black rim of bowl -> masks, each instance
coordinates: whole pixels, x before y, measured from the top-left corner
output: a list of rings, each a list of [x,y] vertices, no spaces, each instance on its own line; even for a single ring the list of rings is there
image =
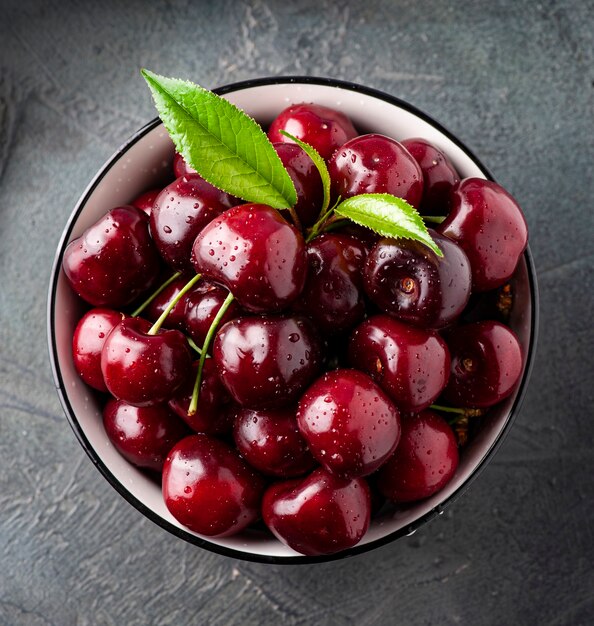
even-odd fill
[[[466,491],[490,460],[505,438],[522,405],[533,366],[538,332],[538,293],[533,259],[529,246],[524,253],[527,269],[532,307],[529,344],[523,376],[507,420],[498,436],[473,472],[459,488],[445,500],[409,525],[375,540],[334,554],[317,556],[277,556],[256,554],[218,545],[196,536],[160,517],[129,492],[108,469],[89,442],[71,406],[58,363],[58,355],[53,329],[55,325],[55,302],[59,275],[61,270],[63,254],[75,223],[90,196],[114,163],[134,144],[162,122],[156,117],[135,133],[111,156],[91,182],[77,203],[68,221],[58,246],[51,274],[48,298],[47,325],[49,353],[54,380],[60,400],[70,425],[81,445],[97,468],[117,492],[151,521],[183,540],[213,552],[238,559],[272,564],[292,564],[317,563],[339,559],[363,553],[387,544],[403,536],[409,535],[440,513]],[[405,101],[376,89],[367,87],[351,82],[319,77],[283,76],[237,82],[214,89],[215,93],[222,95],[254,87],[293,83],[322,85],[358,92],[395,105],[414,114],[444,134],[475,162],[489,180],[494,180],[492,174],[462,142],[433,118]]]

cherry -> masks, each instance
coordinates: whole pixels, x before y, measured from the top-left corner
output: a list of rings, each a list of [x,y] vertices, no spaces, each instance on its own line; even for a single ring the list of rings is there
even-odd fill
[[[404,199],[415,208],[419,207],[423,191],[423,176],[420,166],[404,146],[395,140],[379,134],[369,134],[359,136],[349,141],[335,152],[328,165],[332,186],[332,197],[345,199],[355,195],[373,193],[387,193]]]
[[[156,197],[160,194],[161,190],[160,188],[149,190],[143,193],[134,199],[130,204],[144,211],[148,215],[150,215]]]
[[[169,304],[180,292],[185,286],[189,279],[187,275],[180,275],[155,296],[147,306],[143,313],[144,316],[153,322],[157,321]],[[192,291],[181,297],[181,298],[169,313],[164,323],[167,328],[175,328],[181,331],[185,331],[186,307],[187,299]],[[199,288],[200,283],[193,288],[195,289]]]
[[[179,441],[168,455],[163,468],[162,481],[163,494],[167,508],[178,521],[191,530],[206,536],[220,537],[235,534],[257,519],[264,487],[263,479],[243,461],[236,451],[223,442],[204,434],[194,434]]]
[[[293,143],[290,139],[279,132],[283,130],[315,148],[324,159],[329,159],[335,151],[347,141],[357,136],[357,132],[349,118],[343,113],[328,107],[312,104],[303,103],[289,106],[278,115],[269,127],[268,136],[271,142]]]
[[[322,332],[337,333],[351,328],[362,319],[365,313],[365,306],[362,279],[363,264],[367,253],[365,246],[354,237],[327,233],[315,238],[307,247],[308,274],[305,286],[301,296],[294,306],[295,310],[309,316]]]
[[[183,325],[186,332],[199,346],[203,344],[209,329],[214,320],[216,315],[229,293],[227,289],[206,279],[202,279],[185,297]],[[240,312],[240,308],[236,301],[233,301],[225,313],[220,323],[222,325],[238,316]]]
[[[162,190],[155,200],[151,215],[151,231],[156,244],[164,260],[174,269],[184,271],[192,271],[191,256],[192,245],[197,235],[207,224],[224,211],[234,205],[234,198],[217,189],[198,176],[186,176],[177,179]]]
[[[468,260],[461,247],[446,237],[428,229],[431,236],[444,255],[442,259],[426,246],[416,241],[401,239],[380,239],[368,255],[365,268],[364,279],[365,290],[372,301],[385,312],[407,323],[421,327],[441,328],[450,324],[461,314],[469,299],[471,287],[471,272]]]
[[[311,159],[300,146],[293,143],[282,143],[278,142],[273,145],[294,184],[297,195],[297,203],[294,207],[303,226],[310,226],[314,224],[319,215],[323,200],[323,190],[321,177],[317,168]]]
[[[362,538],[369,527],[370,515],[370,497],[369,488],[364,479],[344,479],[335,476],[323,468],[319,468],[303,479],[294,479],[274,484],[268,488],[264,495],[262,506],[263,519],[268,527],[278,539],[299,553],[311,556],[336,553],[356,545]]]
[[[418,163],[422,171],[424,184],[422,199],[419,209],[420,213],[426,215],[446,215],[449,207],[449,195],[452,187],[461,180],[452,163],[444,152],[428,141],[422,138],[410,138],[401,142]]]
[[[481,321],[455,327],[444,334],[451,353],[451,371],[448,383],[442,397],[453,405],[465,407],[489,407],[511,395],[520,379],[523,367],[522,351],[517,336],[506,326],[496,321]]]
[[[177,330],[161,330],[155,335],[148,334],[151,327],[150,321],[137,317],[123,319],[111,332],[104,343],[101,358],[101,368],[106,385],[111,394],[118,398],[136,406],[146,406],[160,403],[169,399],[185,380],[191,367],[191,357],[185,336]]]
[[[459,460],[458,450],[454,433],[445,420],[433,411],[427,410],[418,414],[403,418],[401,440],[395,452],[378,472],[376,484],[381,493],[390,500],[404,503],[427,498],[442,489],[450,480],[456,471]]]
[[[321,364],[321,348],[319,339],[310,321],[306,318],[285,316],[271,317],[260,316],[238,318],[227,323],[220,329],[215,339],[212,353],[222,381],[235,401],[243,406],[251,408],[271,408],[286,405],[296,401],[299,395],[319,372]]]
[[[314,382],[301,397],[297,414],[298,426],[314,457],[327,469],[337,475],[350,478],[369,475],[379,467],[392,453],[397,446],[400,435],[400,422],[399,411],[378,385],[367,375],[357,370],[342,369],[329,372]]]
[[[208,224],[196,238],[193,246],[192,257],[196,272],[203,273],[209,278],[224,285],[231,291],[242,306],[251,312],[265,312],[283,309],[296,299],[302,291],[306,275],[305,243],[300,233],[281,216],[281,212],[264,205],[246,204],[232,208]]]
[[[198,361],[193,364],[191,373],[186,380],[168,403],[169,407],[195,431],[213,435],[221,435],[230,433],[232,426],[233,416],[226,410],[231,400],[218,375],[213,359],[207,359],[204,366],[196,412],[189,416],[189,409],[197,373]]]
[[[413,327],[398,321],[386,315],[376,315],[369,318],[357,327],[350,340],[349,353],[351,365],[369,374],[403,412],[418,412],[432,404],[446,386],[450,370],[450,358],[448,349],[443,339],[434,331]]]
[[[120,400],[110,399],[103,409],[103,422],[107,436],[121,455],[134,465],[156,471],[161,471],[166,456],[176,443],[189,434],[187,427],[166,405],[161,404],[148,407],[137,407],[126,403]]]
[[[297,426],[295,406],[286,408],[261,410],[245,409],[238,410],[235,419],[233,433],[236,446],[242,456],[255,468],[264,474],[286,478],[301,475],[312,469],[316,464]]]
[[[123,206],[111,210],[66,247],[63,259],[63,267],[66,278],[73,289],[79,296],[94,306],[99,307],[119,308],[129,304],[153,285],[158,276],[161,265],[159,254],[149,234],[147,215],[140,209],[130,206]]]
[[[75,368],[83,381],[95,389],[107,393],[107,388],[101,370],[101,352],[106,339],[109,334],[117,324],[123,320],[125,316],[121,313],[112,309],[100,308],[94,308],[84,314],[76,326],[73,337],[72,348],[73,359]]]
[[[185,176],[198,175],[196,171],[190,166],[186,162],[180,153],[175,152],[173,162],[173,170],[175,178],[179,178]]]
[[[476,178],[467,178],[454,186],[451,192],[450,211],[447,218],[438,228],[440,232],[454,240],[464,249],[471,264],[473,291],[487,291],[501,286],[513,275],[519,259],[527,245],[527,226],[521,210],[515,199],[504,189],[494,182]]]

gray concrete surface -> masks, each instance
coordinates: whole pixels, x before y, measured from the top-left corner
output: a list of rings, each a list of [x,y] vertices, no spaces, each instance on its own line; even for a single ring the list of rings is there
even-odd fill
[[[457,2],[367,0],[363,2],[288,1],[154,2],[1,0],[0,9],[0,622],[3,626],[187,624],[230,625],[512,624],[573,625],[594,623],[593,334],[593,173],[594,12],[588,0]],[[450,511],[409,538],[353,559],[316,566],[270,566],[236,561],[195,549],[156,527],[118,496],[93,467],[70,430],[55,394],[48,362],[45,333],[46,290],[56,243],[76,200],[101,164],[132,132],[155,115],[149,94],[137,71],[142,65],[164,74],[190,77],[208,87],[270,74],[306,74],[339,77],[383,89],[426,110],[466,141],[521,203],[528,219],[541,290],[541,335],[536,365],[524,407],[508,438],[487,469]]]

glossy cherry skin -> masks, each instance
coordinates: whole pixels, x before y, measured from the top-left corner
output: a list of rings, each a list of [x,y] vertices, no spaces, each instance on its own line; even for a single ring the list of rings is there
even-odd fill
[[[100,308],[94,308],[84,314],[76,326],[73,337],[72,346],[73,359],[75,368],[83,381],[95,389],[107,393],[107,388],[105,384],[101,370],[101,352],[107,337],[114,327],[124,319],[125,315],[112,309]]]
[[[196,171],[192,167],[187,164],[181,154],[180,155],[177,151],[174,156],[173,163],[173,170],[175,178],[179,178],[185,176],[198,175]]]
[[[160,193],[162,189],[158,188],[156,189],[152,189],[145,192],[136,197],[131,203],[133,207],[134,206],[144,211],[149,216],[155,200]]]
[[[361,320],[365,313],[365,307],[362,274],[367,251],[364,245],[354,237],[328,233],[315,238],[307,247],[308,273],[306,283],[301,296],[295,304],[293,308],[311,318],[319,329],[325,333],[338,333],[351,328]]]
[[[224,442],[204,434],[195,434],[181,440],[170,452],[163,467],[162,488],[166,506],[173,516],[183,525],[193,531],[206,536],[219,537],[227,536],[240,531],[258,518],[264,487],[264,480],[243,461],[237,452]]]
[[[155,335],[148,335],[151,325],[150,321],[137,317],[124,319],[110,333],[103,347],[101,359],[101,368],[107,388],[113,396],[136,406],[147,406],[167,401],[183,383],[191,370],[191,357],[186,337],[177,330],[161,330]]]
[[[281,112],[269,127],[268,136],[271,142],[293,143],[290,139],[281,134],[281,130],[285,131],[315,148],[324,159],[329,159],[335,151],[347,141],[357,136],[357,132],[349,118],[341,112],[325,106],[305,103],[292,105]]]
[[[468,178],[463,180],[451,190],[450,211],[447,218],[438,228],[440,232],[454,240],[463,248],[469,259],[472,271],[473,292],[486,291],[499,287],[511,278],[522,254],[527,246],[528,234],[527,227],[522,211],[514,198],[504,189],[494,182],[476,178]]]
[[[192,258],[196,273],[203,273],[209,278],[226,286],[234,295],[241,306],[252,312],[264,312],[277,311],[285,308],[298,297],[303,288],[306,276],[306,262],[305,245],[302,235],[282,217],[281,212],[264,205],[246,204],[232,208],[208,224],[197,237],[193,245]]]
[[[329,372],[314,382],[303,395],[299,403],[297,419],[299,429],[306,441],[312,454],[323,466],[336,475],[349,478],[361,477],[373,473],[392,454],[400,439],[400,416],[397,408],[381,388],[367,375],[357,370],[343,369]]]
[[[192,271],[191,256],[193,242],[200,231],[212,220],[234,204],[234,198],[217,189],[198,176],[180,177],[163,189],[156,199],[150,217],[151,231],[156,244],[164,260],[174,269],[184,271]]]
[[[160,472],[167,455],[176,443],[191,433],[183,422],[165,405],[161,404],[148,407],[137,407],[115,399],[110,399],[105,406],[103,412],[103,422],[106,433],[114,446],[123,457],[136,466]]]
[[[146,308],[142,315],[148,319],[154,322],[158,319],[170,303],[179,293],[191,278],[191,275],[181,275],[173,281],[154,298]],[[165,328],[174,328],[185,332],[186,299],[191,292],[187,292],[178,302],[169,313],[163,325]]]
[[[361,194],[378,193],[387,193],[404,199],[415,208],[419,208],[423,191],[423,176],[420,166],[404,146],[395,140],[379,134],[369,134],[356,137],[337,150],[328,164],[331,181],[332,194],[335,199],[339,196],[343,199]]]
[[[450,356],[446,343],[437,332],[408,325],[386,315],[376,315],[367,319],[356,328],[349,343],[349,356],[351,365],[367,373],[388,394],[399,409],[404,412],[419,412],[433,403],[443,390],[448,380],[450,369]]]
[[[141,294],[150,288],[158,277],[161,265],[161,260],[149,232],[147,215],[140,209],[130,206],[116,207],[108,212],[78,238],[72,241],[64,251],[63,268],[68,282],[77,294],[92,305],[99,307],[119,308],[131,303]]]
[[[202,377],[196,412],[192,415],[188,414],[196,378],[198,362],[194,363],[191,371],[185,382],[168,402],[169,407],[194,431],[214,435],[223,435],[231,432],[233,418],[226,410],[231,400],[230,396],[221,382],[213,360],[209,358],[205,362],[203,369]]]
[[[418,210],[424,215],[446,215],[448,211],[450,192],[453,186],[461,180],[452,163],[445,153],[428,141],[422,138],[411,138],[401,141],[402,144],[416,160],[422,170],[424,182],[422,200]]]
[[[282,143],[278,142],[273,145],[283,164],[294,184],[297,195],[297,203],[294,208],[301,222],[304,227],[313,225],[319,216],[323,201],[323,190],[321,177],[318,170],[311,159],[300,146],[293,143]]]
[[[353,547],[363,538],[369,526],[370,516],[370,492],[366,481],[362,479],[345,479],[335,476],[323,468],[319,468],[305,478],[290,480],[273,484],[265,492],[262,505],[262,516],[267,526],[279,540],[301,554],[311,556],[334,553]]]
[[[227,289],[204,278],[198,282],[194,288],[187,293],[184,300],[184,316],[183,323],[185,331],[195,342],[199,347],[203,344],[209,329],[222,305],[229,293]],[[226,322],[239,316],[241,310],[237,302],[233,301],[223,316],[220,323],[221,327]]]
[[[252,408],[275,408],[293,403],[319,372],[322,360],[320,340],[308,318],[297,316],[257,316],[239,318],[229,322],[222,327],[215,338],[212,355],[222,381],[234,400],[242,406]]]
[[[446,333],[445,338],[451,353],[451,371],[448,383],[442,397],[454,406],[467,407],[489,407],[509,396],[515,389],[520,379],[523,368],[522,350],[516,335],[506,326],[496,321],[481,321],[455,327]]]
[[[380,469],[375,483],[382,494],[390,500],[403,503],[424,499],[439,491],[450,481],[458,466],[459,458],[457,443],[453,431],[444,419],[433,411],[426,410],[416,415],[404,417],[402,421],[402,436],[396,451]]]
[[[313,469],[316,463],[308,449],[305,441],[299,432],[296,419],[296,407],[292,406],[279,409],[241,409],[237,411],[234,423],[233,432],[234,441],[241,455],[255,468],[264,474],[284,478],[299,476]]]
[[[364,276],[364,287],[370,299],[385,312],[402,321],[417,326],[432,328],[442,328],[454,322],[462,312],[468,301],[471,289],[471,271],[469,262],[462,248],[451,240],[429,229],[430,234],[444,256],[439,257],[425,245],[415,241],[402,239],[380,239],[368,256]]]

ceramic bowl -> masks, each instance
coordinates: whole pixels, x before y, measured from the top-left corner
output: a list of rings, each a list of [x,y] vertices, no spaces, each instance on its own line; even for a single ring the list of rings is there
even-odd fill
[[[489,461],[511,426],[520,408],[534,357],[538,313],[537,290],[531,252],[526,250],[514,275],[515,302],[510,324],[519,337],[525,357],[525,368],[516,393],[488,412],[479,431],[462,451],[460,464],[454,477],[444,489],[428,499],[397,510],[388,510],[375,519],[363,540],[350,550],[323,557],[306,557],[293,551],[264,531],[248,530],[236,536],[217,539],[200,536],[181,526],[167,510],[158,484],[119,455],[106,436],[102,423],[100,398],[78,377],[73,365],[71,344],[74,328],[85,307],[68,285],[61,268],[64,250],[69,243],[111,208],[128,203],[143,191],[170,182],[174,147],[160,119],[155,119],[134,134],[104,165],[81,196],[65,228],[57,250],[49,290],[48,313],[48,339],[54,378],[63,407],[76,436],[99,471],[124,498],[150,519],[174,535],[203,548],[240,559],[278,563],[317,562],[361,553],[409,534],[438,514],[463,492]],[[378,132],[394,138],[424,137],[446,152],[463,178],[472,176],[492,179],[488,170],[463,143],[426,114],[393,96],[356,84],[325,79],[288,77],[253,80],[222,87],[214,91],[231,101],[265,126],[283,109],[291,103],[312,102],[336,108],[346,113],[361,132]]]

